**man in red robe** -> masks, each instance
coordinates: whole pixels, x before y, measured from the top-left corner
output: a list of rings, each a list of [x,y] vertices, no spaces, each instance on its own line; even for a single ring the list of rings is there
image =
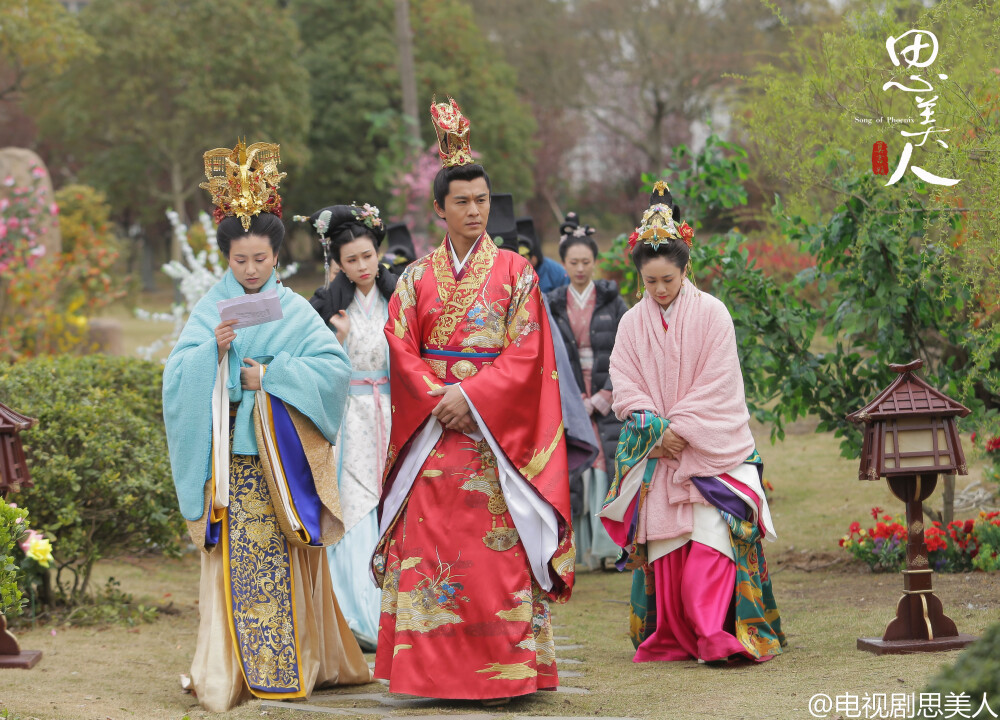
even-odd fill
[[[490,181],[482,167],[473,163],[468,143],[469,123],[453,100],[431,107],[444,167],[434,181],[435,209],[449,229],[442,245],[404,270],[390,303],[386,334],[389,343],[393,421],[380,509],[380,540],[373,558],[373,573],[383,589],[375,677],[389,680],[389,691],[430,697],[490,700],[527,694],[558,685],[548,600],[567,601],[572,589],[574,560],[565,444],[554,350],[534,271],[517,253],[500,253],[485,231],[490,205]]]

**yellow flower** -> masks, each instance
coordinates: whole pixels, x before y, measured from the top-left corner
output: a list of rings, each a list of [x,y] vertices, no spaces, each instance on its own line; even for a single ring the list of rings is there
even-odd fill
[[[32,534],[27,541],[27,547],[25,550],[25,555],[35,561],[44,568],[48,568],[53,558],[52,553],[51,541],[38,534]]]

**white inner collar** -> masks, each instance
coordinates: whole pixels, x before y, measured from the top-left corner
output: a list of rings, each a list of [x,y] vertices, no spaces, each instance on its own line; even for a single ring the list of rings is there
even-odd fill
[[[469,249],[464,258],[460,260],[459,259],[453,244],[451,241],[449,236],[448,240],[447,240],[456,274],[460,273],[462,269],[476,247],[479,239],[472,244]]]
[[[374,283],[366,295],[360,289],[356,287],[355,298],[358,303],[365,312],[369,314],[373,307],[377,296],[377,287]]]
[[[582,309],[585,308],[590,298],[593,294],[595,285],[593,281],[591,280],[586,288],[582,292],[578,292],[571,283],[569,286],[570,291],[578,307]]]

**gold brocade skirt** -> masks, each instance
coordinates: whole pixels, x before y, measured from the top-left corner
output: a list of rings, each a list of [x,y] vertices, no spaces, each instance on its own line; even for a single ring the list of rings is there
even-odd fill
[[[226,711],[257,695],[276,699],[309,696],[316,687],[335,684],[362,684],[370,681],[371,674],[363,654],[337,604],[324,548],[297,548],[286,543],[292,602],[279,602],[275,609],[293,623],[296,637],[297,663],[295,670],[299,692],[282,695],[255,692],[248,684],[234,632],[241,620],[235,616],[229,591],[238,569],[229,567],[226,542],[222,542],[210,553],[202,553],[199,605],[200,621],[196,649],[191,669],[192,682],[199,701],[205,709],[216,712]],[[230,491],[231,506],[225,513],[236,512],[239,518],[241,477],[254,485],[256,499],[270,505],[266,484],[257,485],[248,472],[260,459],[233,455],[234,481]],[[258,528],[272,522],[259,522],[262,516],[274,516],[258,504],[255,510]],[[245,658],[248,663],[260,662],[266,652]],[[281,532],[274,521],[274,532]],[[235,539],[241,534],[229,532]],[[228,537],[227,542],[238,542]]]

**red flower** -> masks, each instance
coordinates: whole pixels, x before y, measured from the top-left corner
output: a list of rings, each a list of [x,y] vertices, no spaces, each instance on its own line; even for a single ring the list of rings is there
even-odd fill
[[[220,224],[224,220],[227,215],[223,209],[217,206],[213,211],[213,218],[216,224]]]
[[[940,529],[934,528],[928,528],[925,532],[925,542],[929,551],[945,550],[947,547],[947,543],[943,537],[943,533]]]
[[[965,521],[963,529],[966,534],[973,532],[974,521],[973,519],[969,519]]]
[[[893,518],[889,515],[883,515],[883,520],[887,522],[891,521],[892,519]]]
[[[859,532],[861,529],[861,524],[857,521],[853,521],[849,527],[849,531],[853,534]]]
[[[878,516],[883,513],[883,509],[878,507],[873,507],[871,510],[871,514],[873,518],[877,520]]]
[[[678,229],[682,239],[690,248],[693,244],[694,230],[685,222],[683,222]]]
[[[630,235],[628,239],[628,243],[630,250],[634,249],[634,248],[639,236],[637,231],[633,231]]]

